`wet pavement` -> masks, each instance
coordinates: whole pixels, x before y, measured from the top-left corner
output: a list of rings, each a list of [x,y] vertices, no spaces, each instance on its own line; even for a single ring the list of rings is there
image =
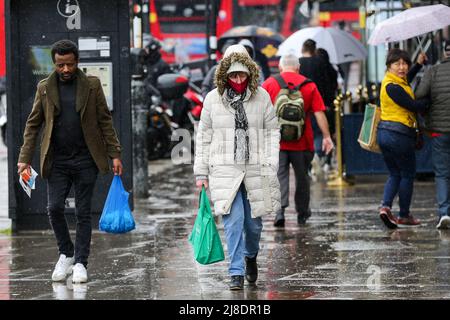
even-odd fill
[[[385,228],[378,217],[377,209],[382,193],[385,176],[358,177],[354,186],[342,190],[329,188],[321,181],[312,184],[312,216],[304,226],[298,226],[292,206],[287,211],[285,229],[279,229],[272,226],[273,216],[265,216],[260,252],[258,256],[259,276],[256,286],[245,285],[245,291],[235,292],[228,291],[227,261],[205,266],[197,264],[193,259],[192,249],[187,240],[193,224],[198,198],[193,182],[192,165],[172,166],[169,160],[150,162],[150,195],[148,199],[136,200],[134,214],[138,228],[128,234],[114,235],[94,230],[88,269],[90,281],[86,284],[72,284],[70,277],[66,283],[54,283],[50,280],[52,269],[58,257],[53,232],[22,232],[17,235],[0,232],[0,299],[119,299],[123,300],[146,299],[200,300],[233,299],[284,299],[288,300],[311,299],[450,299],[450,232],[436,230],[434,181],[416,181],[412,213],[423,222],[421,227],[391,231]],[[1,189],[0,230],[7,224],[5,189]],[[6,162],[4,149],[0,148],[1,188],[5,185]],[[224,240],[223,227],[219,224],[219,232]]]

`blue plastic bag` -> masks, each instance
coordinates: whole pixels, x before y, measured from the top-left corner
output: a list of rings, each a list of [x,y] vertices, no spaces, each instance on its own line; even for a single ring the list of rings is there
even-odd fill
[[[103,210],[99,223],[99,230],[111,233],[125,233],[134,229],[135,229],[135,222],[130,209],[128,201],[129,193],[124,188],[120,176],[115,175],[111,184]]]

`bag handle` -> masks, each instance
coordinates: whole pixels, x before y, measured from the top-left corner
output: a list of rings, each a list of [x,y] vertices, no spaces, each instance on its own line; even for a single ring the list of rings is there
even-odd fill
[[[206,193],[206,189],[204,185],[202,185],[202,191],[200,192],[199,199],[199,207],[198,205],[199,210],[207,205],[209,206],[209,200]],[[210,212],[207,216],[209,216],[212,220],[212,215],[210,210],[207,211]],[[204,210],[200,211],[202,212],[206,211]],[[207,204],[205,203],[206,201],[207,203]],[[205,216],[204,214],[203,216]]]
[[[198,203],[199,201],[199,208],[200,208],[202,197],[203,194],[205,190],[204,184],[202,184],[202,188],[200,194],[199,193],[199,198]]]
[[[202,196],[204,196],[202,195],[206,196],[206,190],[204,184],[202,184],[202,189],[199,195],[199,209],[203,203],[203,201],[205,201]]]

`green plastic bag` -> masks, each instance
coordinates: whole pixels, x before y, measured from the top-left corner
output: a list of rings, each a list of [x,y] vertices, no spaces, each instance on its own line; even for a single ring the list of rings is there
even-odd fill
[[[195,260],[199,263],[205,265],[210,264],[224,260],[224,253],[220,237],[216,227],[215,222],[211,213],[211,207],[204,187],[202,187],[199,202],[199,210],[190,236],[189,241],[193,246]]]

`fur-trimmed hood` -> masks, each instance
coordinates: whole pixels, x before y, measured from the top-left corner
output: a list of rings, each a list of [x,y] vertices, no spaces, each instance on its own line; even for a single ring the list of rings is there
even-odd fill
[[[215,73],[215,77],[214,81],[217,87],[219,94],[222,96],[225,91],[225,88],[228,86],[227,81],[228,77],[227,72],[233,62],[240,62],[248,68],[250,72],[248,85],[248,89],[251,93],[251,95],[255,94],[257,90],[259,81],[259,68],[257,64],[252,60],[248,54],[237,52],[233,52],[224,57],[219,63]]]

